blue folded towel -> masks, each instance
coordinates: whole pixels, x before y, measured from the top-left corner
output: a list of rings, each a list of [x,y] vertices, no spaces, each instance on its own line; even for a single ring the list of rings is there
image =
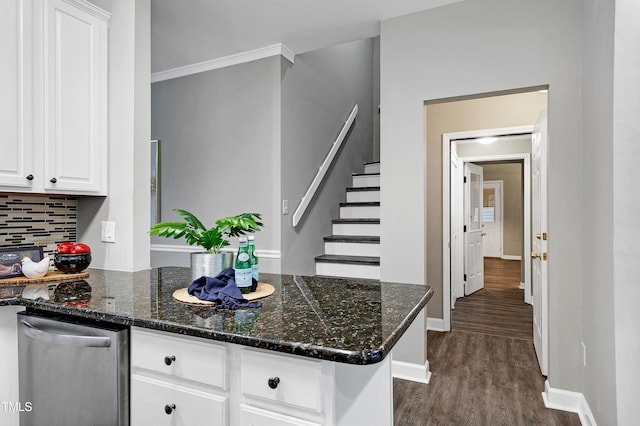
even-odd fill
[[[201,300],[216,302],[215,309],[229,309],[231,310],[239,308],[256,308],[262,306],[262,302],[251,302],[245,299],[237,286],[235,282],[235,273],[233,268],[227,268],[214,277],[203,276],[191,282],[188,288],[188,293],[195,296]]]

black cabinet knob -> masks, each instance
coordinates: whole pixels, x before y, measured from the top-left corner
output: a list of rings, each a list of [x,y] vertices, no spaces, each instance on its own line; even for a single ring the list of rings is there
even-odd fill
[[[165,413],[168,415],[172,414],[172,412],[176,409],[176,405],[174,404],[170,404],[172,405],[167,404],[164,408]]]
[[[50,182],[54,184],[57,183],[57,179],[54,177],[50,179]]]
[[[271,389],[275,389],[277,388],[280,381],[279,377],[273,377],[268,379],[268,385]]]
[[[177,358],[173,355],[171,356],[165,356],[164,361],[167,366],[170,366],[176,359]]]
[[[30,174],[26,176],[26,179],[30,181],[32,181],[34,178],[35,177],[31,174]]]

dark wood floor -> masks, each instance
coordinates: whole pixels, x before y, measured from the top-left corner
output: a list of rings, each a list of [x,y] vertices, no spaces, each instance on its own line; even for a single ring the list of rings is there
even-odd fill
[[[532,336],[531,307],[523,302],[523,290],[519,290],[520,276],[520,262],[487,258],[485,262],[485,289],[457,301],[452,320],[452,331],[448,333],[428,332],[428,358],[432,375],[429,385],[394,379],[394,425],[476,425],[480,426],[509,425],[581,425],[577,414],[545,408],[541,396],[545,378],[540,372],[533,346]]]

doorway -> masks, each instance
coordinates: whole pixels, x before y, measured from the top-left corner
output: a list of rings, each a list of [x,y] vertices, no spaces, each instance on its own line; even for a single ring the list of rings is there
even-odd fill
[[[443,244],[442,249],[443,257],[443,329],[448,332],[451,328],[451,309],[455,307],[455,299],[470,293],[465,290],[464,272],[468,262],[463,254],[465,237],[461,236],[463,228],[461,209],[454,206],[463,204],[464,192],[462,188],[464,178],[463,174],[464,164],[489,164],[520,163],[522,168],[522,226],[520,231],[522,267],[521,280],[524,291],[524,302],[531,303],[531,265],[528,261],[531,251],[531,209],[530,156],[531,136],[534,126],[522,126],[518,127],[449,133],[443,135],[443,175],[451,175],[450,180],[443,180]],[[483,150],[471,149],[464,149],[466,144],[470,148],[479,139],[489,137],[503,139],[491,148],[498,153],[500,144],[511,144],[513,153],[493,154],[482,154]],[[447,167],[457,161],[461,165],[452,174],[453,166]],[[477,262],[483,262],[483,252],[478,256]]]

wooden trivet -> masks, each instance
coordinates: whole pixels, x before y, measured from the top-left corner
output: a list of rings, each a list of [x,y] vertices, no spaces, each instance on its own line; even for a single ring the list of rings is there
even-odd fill
[[[176,290],[173,294],[173,298],[180,302],[193,305],[215,305],[215,302],[208,301],[199,299],[195,296],[189,294],[187,288],[183,288]],[[276,288],[272,285],[267,283],[259,282],[255,291],[247,294],[243,294],[244,298],[250,301],[266,297],[274,293]]]
[[[32,283],[57,281],[55,282],[75,281],[89,277],[89,272],[85,271],[74,273],[62,273],[58,271],[50,271],[45,276],[38,278],[29,278],[25,276],[22,276],[0,279],[0,286],[7,285],[28,284]]]

